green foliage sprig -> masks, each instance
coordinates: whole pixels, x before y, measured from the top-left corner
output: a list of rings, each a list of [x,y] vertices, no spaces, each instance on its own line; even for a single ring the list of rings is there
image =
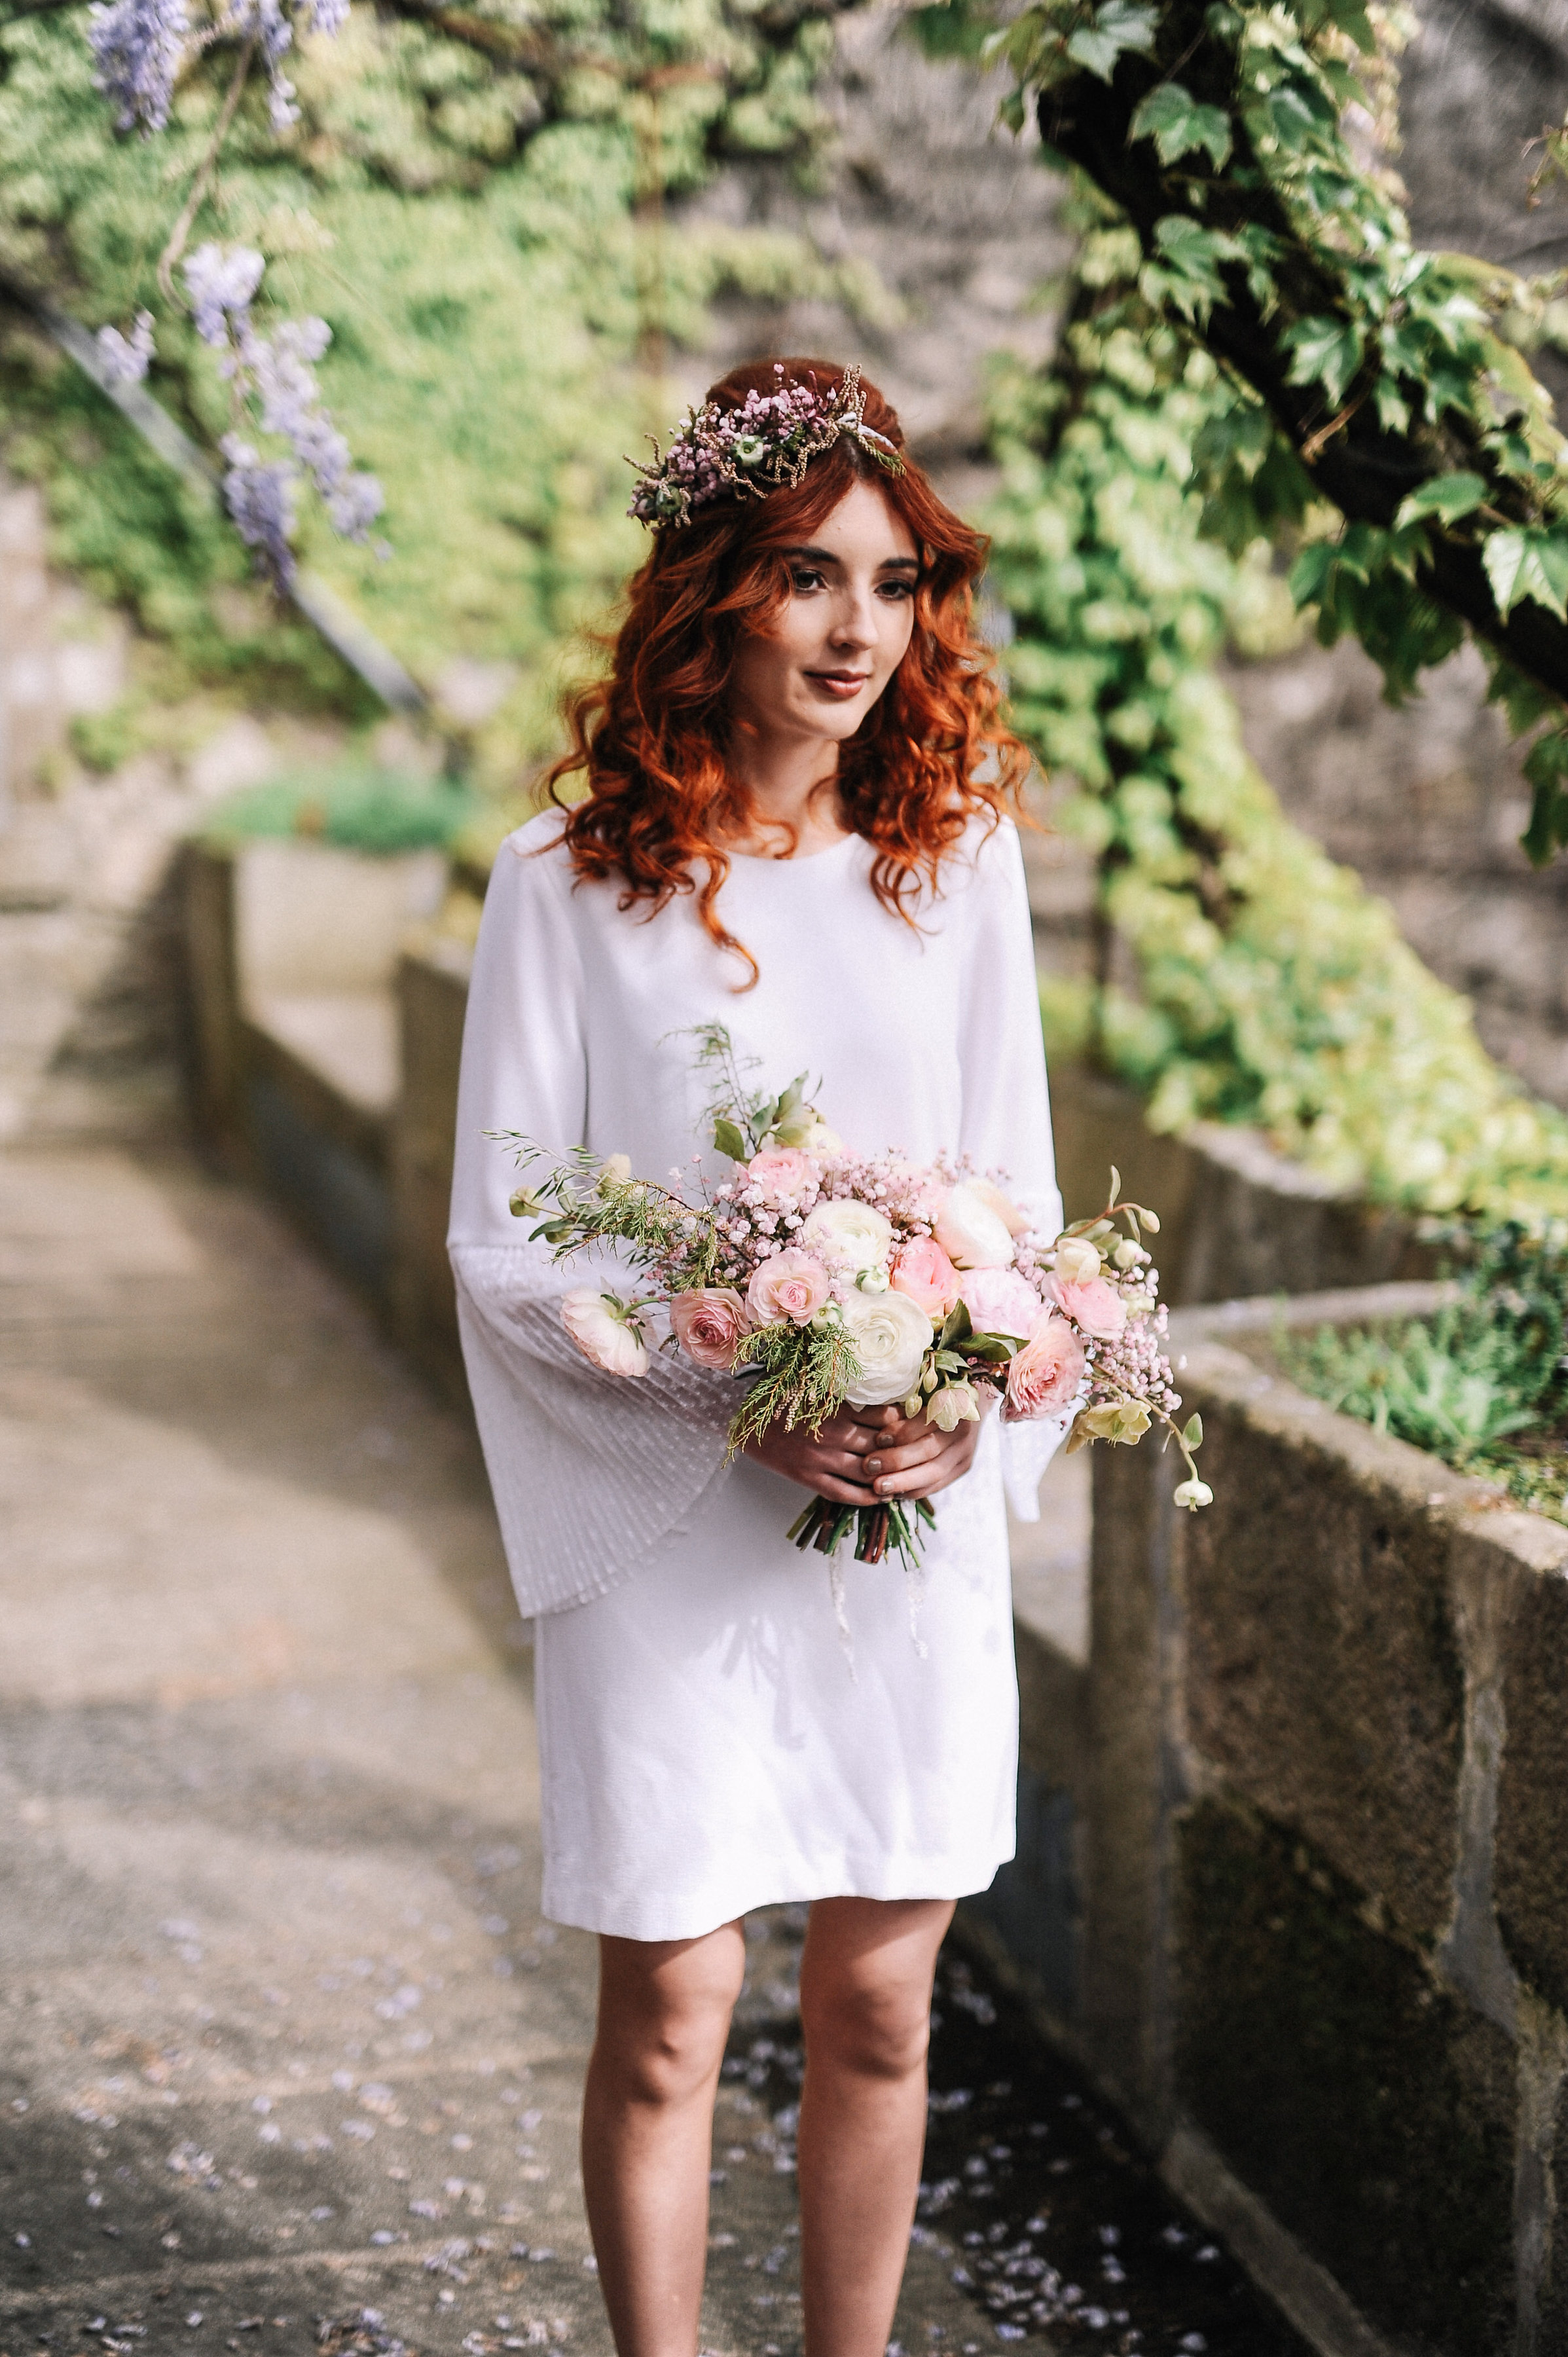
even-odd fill
[[[1033,100],[1047,145],[1077,167],[1118,207],[1137,239],[1144,298],[1221,363],[1227,398],[1217,404],[1197,453],[1208,496],[1207,524],[1236,548],[1305,522],[1315,501],[1330,500],[1346,521],[1339,539],[1304,551],[1294,585],[1303,602],[1316,602],[1325,639],[1352,630],[1382,667],[1391,697],[1408,693],[1419,670],[1451,652],[1466,625],[1484,644],[1514,726],[1551,722],[1526,759],[1535,797],[1525,847],[1539,861],[1568,838],[1568,475],[1548,395],[1497,328],[1503,311],[1545,301],[1545,293],[1491,265],[1417,251],[1389,181],[1353,149],[1346,109],[1367,101],[1363,68],[1377,58],[1380,10],[1363,0],[1035,0],[995,39],[1017,78],[1012,120]]]

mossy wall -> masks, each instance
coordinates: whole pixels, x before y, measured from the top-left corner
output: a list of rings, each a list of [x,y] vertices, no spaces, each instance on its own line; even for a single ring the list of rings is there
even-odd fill
[[[1180,1993],[1177,2078],[1181,2101],[1232,2167],[1398,2342],[1466,2357],[1494,2357],[1513,2345],[1514,2050],[1506,2033],[1434,1986],[1423,1959],[1368,1921],[1368,1894],[1339,1874],[1294,1828],[1219,1799],[1198,1803],[1177,1835]]]

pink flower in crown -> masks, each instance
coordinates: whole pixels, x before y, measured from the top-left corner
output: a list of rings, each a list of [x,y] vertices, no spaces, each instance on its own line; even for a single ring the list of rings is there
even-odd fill
[[[826,1268],[817,1256],[800,1248],[788,1248],[767,1260],[753,1274],[747,1290],[746,1306],[756,1324],[765,1326],[788,1321],[802,1326],[808,1323],[829,1296],[830,1281]]]
[[[696,1364],[708,1368],[727,1370],[732,1366],[736,1350],[751,1326],[742,1297],[733,1287],[704,1287],[675,1294],[670,1303],[670,1323],[682,1351]]]
[[[915,1237],[903,1245],[891,1267],[890,1281],[893,1289],[908,1297],[934,1320],[945,1318],[958,1299],[961,1281],[957,1270],[946,1251],[933,1238]]]
[[[966,1272],[961,1279],[961,1294],[974,1331],[1026,1338],[1033,1334],[1040,1320],[1043,1304],[1034,1286],[1015,1269],[978,1268]]]
[[[1008,1421],[1025,1420],[1060,1413],[1076,1396],[1084,1373],[1086,1360],[1082,1342],[1062,1317],[1048,1309],[1034,1329],[1029,1340],[1009,1362],[1004,1414]]]
[[[1050,1291],[1059,1307],[1085,1334],[1098,1340],[1112,1340],[1121,1334],[1126,1325],[1126,1308],[1121,1297],[1102,1276],[1072,1283],[1057,1275],[1048,1280]]]
[[[781,1147],[766,1150],[754,1157],[746,1166],[747,1180],[760,1190],[767,1202],[780,1205],[798,1203],[801,1196],[820,1183],[822,1167],[811,1155],[799,1148]]]

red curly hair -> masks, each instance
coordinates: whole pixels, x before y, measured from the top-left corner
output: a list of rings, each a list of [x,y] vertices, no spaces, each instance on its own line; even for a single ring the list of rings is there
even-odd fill
[[[892,477],[849,435],[811,461],[800,483],[757,500],[722,500],[700,510],[688,525],[657,532],[649,558],[632,580],[608,674],[576,691],[564,705],[572,748],[547,774],[551,795],[567,813],[564,837],[580,878],[620,878],[622,909],[646,899],[651,917],[676,893],[696,891],[702,923],[717,944],[757,964],[721,921],[716,903],[729,864],[721,845],[753,823],[752,796],[730,765],[729,682],[741,636],[766,631],[790,595],[784,549],[800,545],[860,479],[872,480],[913,538],[919,558],[912,641],[882,696],[841,752],[836,780],[844,823],[875,848],[872,887],[881,903],[903,915],[978,812],[995,821],[1018,801],[1030,757],[1001,719],[1002,688],[972,626],[973,590],[990,545],[942,503],[915,464]],[[776,386],[773,362],[736,368],[706,397],[728,409]],[[865,425],[902,450],[905,438],[895,411],[864,379]],[[833,386],[843,374],[832,362],[793,359],[783,363],[788,379]],[[586,797],[567,802],[558,791],[561,780],[585,771]]]

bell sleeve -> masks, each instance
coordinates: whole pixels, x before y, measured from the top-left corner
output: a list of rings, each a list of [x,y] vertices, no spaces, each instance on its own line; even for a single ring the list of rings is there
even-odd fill
[[[963,1103],[961,1148],[983,1175],[993,1175],[1027,1214],[1036,1235],[1054,1240],[1063,1223],[1062,1201],[1057,1181],[1032,925],[1021,849],[1015,826],[1004,820],[975,849],[961,1026]],[[1019,1521],[1038,1521],[1038,1483],[1073,1419],[1071,1414],[1001,1425],[1003,1474],[1010,1507]]]
[[[560,1321],[562,1295],[609,1270],[596,1256],[560,1263],[510,1213],[509,1198],[520,1181],[511,1153],[486,1133],[517,1130],[560,1156],[585,1140],[588,1092],[584,1017],[587,977],[568,870],[555,855],[548,818],[510,837],[499,855],[485,905],[465,1022],[448,1244],[467,1374],[519,1609],[527,1617],[565,1609],[620,1585],[722,1473],[736,1392],[726,1379],[656,1352],[645,1378],[617,1377],[592,1367],[576,1351]]]

